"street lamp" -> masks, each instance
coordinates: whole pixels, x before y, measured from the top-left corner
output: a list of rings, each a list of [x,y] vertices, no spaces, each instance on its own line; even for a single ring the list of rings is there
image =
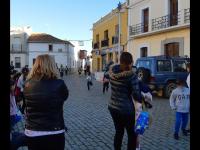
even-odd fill
[[[120,37],[121,33],[120,35],[121,31],[121,18],[120,14],[121,8],[122,7],[120,1],[118,4],[118,8],[117,6],[118,10],[118,22],[119,26],[118,39],[118,63],[120,63],[120,47],[121,49],[120,42]]]

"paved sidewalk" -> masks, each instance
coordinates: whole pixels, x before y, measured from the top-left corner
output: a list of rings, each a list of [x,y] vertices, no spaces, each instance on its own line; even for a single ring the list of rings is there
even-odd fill
[[[65,123],[69,130],[66,136],[65,150],[113,150],[114,126],[110,115],[107,108],[107,103],[110,96],[110,91],[103,96],[102,89],[102,83],[95,81],[93,81],[94,84],[90,91],[87,90],[86,81],[86,76],[68,75],[70,76],[64,77],[64,79],[69,89],[69,97],[64,106],[64,113]],[[185,137],[180,133],[180,140],[173,140],[174,116],[174,112],[170,110],[169,101],[165,99],[154,97],[153,107],[151,111],[150,111],[153,116],[153,122],[151,126],[145,133],[141,138],[141,150],[190,150],[190,136]],[[23,131],[24,129],[23,122],[19,122],[14,130]],[[126,150],[127,136],[126,132],[124,137],[123,142],[122,150]],[[27,148],[20,148],[25,150]]]

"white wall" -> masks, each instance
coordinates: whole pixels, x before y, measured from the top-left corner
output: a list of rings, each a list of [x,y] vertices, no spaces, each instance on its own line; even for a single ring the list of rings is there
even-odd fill
[[[64,66],[66,66],[67,62],[67,52],[65,48],[65,44],[53,44],[53,52],[49,52],[48,47],[49,43],[29,43],[29,66],[32,67],[33,63],[33,59],[37,57],[38,55],[45,54],[53,55],[58,66],[59,68],[61,64]],[[58,49],[61,48],[63,49],[63,52],[58,52]]]
[[[25,65],[28,65],[28,63],[27,63],[27,55],[26,54],[22,54],[22,53],[15,53],[15,54],[12,53],[12,54],[10,54],[10,61],[13,61],[13,64],[15,66],[15,57],[20,57],[20,61],[21,61],[21,68],[19,68],[17,70],[20,71],[22,67],[24,67]],[[16,68],[15,68],[16,69]]]

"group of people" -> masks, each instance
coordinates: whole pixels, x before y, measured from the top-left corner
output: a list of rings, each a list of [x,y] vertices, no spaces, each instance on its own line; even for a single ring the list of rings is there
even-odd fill
[[[57,70],[58,68],[60,75],[61,78],[65,75],[63,74],[68,75],[68,72],[71,70],[66,66],[68,65],[66,65],[65,69],[61,63],[61,65],[59,69],[56,63]]]
[[[22,68],[22,77],[23,81],[22,84],[19,77],[17,86],[20,85],[20,92],[24,91],[23,92],[24,104],[24,110],[22,111],[26,115],[24,116],[25,122],[25,129],[24,134],[18,134],[22,138],[16,137],[11,139],[11,147],[13,150],[18,148],[18,147],[26,145],[29,150],[64,150],[65,144],[65,132],[66,128],[64,123],[63,112],[63,107],[64,103],[68,97],[68,89],[64,81],[61,79],[59,71],[56,66],[55,60],[51,57],[46,54],[44,55],[39,55],[36,60],[31,70],[24,76]],[[16,86],[13,81],[13,76],[11,76],[10,101],[15,102],[15,97],[14,90]],[[17,111],[17,105],[14,106],[13,103],[10,104],[11,109],[10,114],[16,113],[16,111],[13,111],[13,105]]]
[[[69,93],[68,89],[65,83],[61,78],[59,71],[56,66],[55,60],[47,54],[43,55],[39,55],[36,60],[31,70],[27,72],[22,70],[22,74],[18,79],[17,84],[13,84],[16,82],[11,82],[11,100],[14,101],[15,97],[13,90],[16,85],[20,88],[21,97],[24,104],[22,111],[25,115],[25,130],[24,132],[26,144],[29,150],[64,150],[65,144],[65,127],[63,115],[63,106],[68,97]],[[114,144],[114,150],[120,150],[121,148],[125,128],[128,136],[127,150],[139,150],[140,148],[139,135],[136,134],[134,129],[136,121],[142,111],[144,106],[143,103],[151,105],[152,97],[151,92],[146,83],[138,79],[136,72],[132,69],[133,61],[132,55],[127,52],[123,52],[120,57],[120,64],[112,64],[107,70],[104,75],[103,84],[103,93],[108,90],[110,82],[111,86],[111,97],[108,103],[108,109],[113,120],[115,129]],[[177,138],[177,133],[179,129],[181,118],[185,121],[182,126],[182,131],[186,132],[187,116],[188,110],[189,96],[189,90],[183,86],[183,82],[179,80],[177,89],[174,90],[170,98],[170,104],[173,109],[177,110],[176,117],[176,129],[175,133]],[[90,88],[92,79],[90,71],[89,73],[88,71],[87,80],[88,91]]]

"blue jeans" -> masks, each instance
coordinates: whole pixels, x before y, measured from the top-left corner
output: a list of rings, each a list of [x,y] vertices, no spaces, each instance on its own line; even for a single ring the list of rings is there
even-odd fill
[[[180,125],[181,127],[182,128],[180,129],[185,130],[188,122],[188,113],[176,112],[176,116],[175,129],[175,134],[178,134],[179,133]],[[182,122],[182,127],[181,124]]]

